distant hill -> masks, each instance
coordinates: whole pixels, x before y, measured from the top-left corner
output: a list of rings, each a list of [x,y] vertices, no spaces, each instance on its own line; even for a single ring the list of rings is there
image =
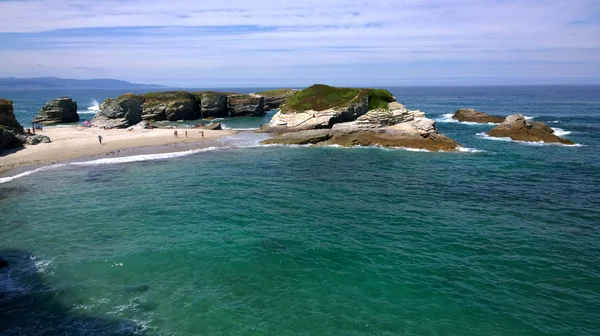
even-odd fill
[[[166,86],[156,85],[152,85],[132,83],[126,81],[111,79],[91,79],[87,80],[67,79],[51,77],[29,78],[21,78],[9,77],[7,78],[0,78],[0,89],[17,88],[74,88],[97,89],[117,89],[140,88],[163,88]]]

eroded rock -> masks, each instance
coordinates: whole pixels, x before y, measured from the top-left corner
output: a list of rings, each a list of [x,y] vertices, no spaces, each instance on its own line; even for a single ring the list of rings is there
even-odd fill
[[[540,122],[530,122],[521,114],[509,115],[504,122],[486,133],[490,136],[497,137],[505,137],[510,138],[513,140],[521,141],[540,142],[553,143],[574,144],[572,141],[556,136],[551,128],[544,123]]]
[[[480,112],[475,109],[469,108],[463,108],[465,109],[460,109],[456,111],[452,117],[454,119],[463,122],[488,123],[502,123],[506,118],[499,116],[492,116],[483,112]]]
[[[38,123],[47,125],[76,122],[80,120],[77,110],[77,104],[70,97],[64,97],[55,99],[48,102],[43,106],[38,114],[33,118],[32,123]]]

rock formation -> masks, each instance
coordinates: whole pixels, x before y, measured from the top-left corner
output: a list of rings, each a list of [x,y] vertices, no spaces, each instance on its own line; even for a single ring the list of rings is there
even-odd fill
[[[63,97],[61,98],[55,99],[48,102],[43,106],[38,114],[33,118],[32,123],[38,123],[47,125],[75,122],[79,121],[79,116],[77,112],[77,105],[70,97]]]
[[[226,94],[222,93],[214,92],[199,92],[195,93],[196,99],[200,106],[200,115],[198,116],[200,119],[209,118],[224,118],[229,116],[228,98]]]
[[[256,93],[256,94],[264,97],[264,107],[265,111],[279,108],[283,103],[287,97],[294,95],[299,90],[293,89],[276,89],[274,90],[269,90]]]
[[[235,94],[228,96],[228,101],[230,112],[230,117],[243,116],[265,116],[264,101],[264,97],[256,95]]]
[[[465,109],[460,109],[456,111],[452,117],[454,119],[463,122],[488,123],[502,123],[506,118],[499,116],[492,116],[483,112],[480,112],[475,109],[469,108],[463,108]]]
[[[142,109],[142,105],[145,99],[141,96],[133,94],[125,94],[115,99],[109,98],[100,104],[98,112],[91,121],[92,124],[99,127],[118,128],[125,128],[141,122]]]
[[[524,141],[553,143],[574,144],[572,141],[556,136],[551,128],[544,123],[540,122],[533,122],[526,120],[522,114],[509,115],[504,122],[486,133],[493,137],[507,137],[513,140]]]
[[[180,120],[192,120],[197,119],[200,114],[200,107],[194,95],[188,92],[178,91],[174,92],[147,93],[143,96],[144,102],[142,105],[142,120],[152,120],[156,121],[165,120],[173,121]]]
[[[24,143],[22,134],[23,129],[16,119],[13,108],[13,102],[5,99],[0,99],[0,153],[5,149],[9,149],[21,147]]]
[[[426,118],[422,111],[411,111],[396,101],[390,93],[384,90],[334,88],[321,85],[316,85],[299,92],[286,100],[280,111],[272,119],[270,123],[261,127],[261,131],[276,133],[277,135],[262,142],[268,144],[314,144],[352,146],[356,145],[365,146],[404,147],[425,149],[433,151],[447,151],[454,150],[459,146],[455,141],[439,133],[433,120]]]

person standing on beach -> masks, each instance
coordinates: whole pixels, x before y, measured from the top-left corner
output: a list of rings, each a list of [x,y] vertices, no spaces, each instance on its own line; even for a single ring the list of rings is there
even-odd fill
[[[103,139],[101,135],[98,135],[98,139],[100,144],[102,144],[102,141]]]
[[[201,133],[202,138],[204,138],[204,131],[199,132]]]
[[[187,138],[188,137],[188,133],[186,129],[185,131],[185,137]]]
[[[177,130],[174,130],[174,135],[177,139],[178,136],[178,134]]]

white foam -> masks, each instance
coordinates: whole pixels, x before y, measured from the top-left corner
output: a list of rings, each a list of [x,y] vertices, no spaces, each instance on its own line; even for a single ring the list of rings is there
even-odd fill
[[[492,137],[485,133],[483,132],[475,134],[483,139],[496,141],[513,142],[533,146],[554,146],[577,147],[582,147],[585,145],[577,144],[569,144],[557,143],[551,142],[553,143],[549,143],[542,141],[528,141],[514,140],[508,137]]]
[[[537,117],[533,116],[535,117],[528,116],[524,116],[525,119],[527,120],[531,120]]]
[[[68,164],[54,164],[56,165],[45,166],[29,171],[24,172],[13,176],[0,178],[0,184],[9,182],[14,180],[20,178],[39,172],[57,168],[63,167],[67,165]]]
[[[78,114],[96,114],[99,110],[99,104],[96,100],[92,100],[92,102],[90,102],[90,106],[88,106],[87,110],[83,111],[78,111]]]
[[[564,136],[568,135],[572,133],[571,131],[567,131],[563,129],[559,128],[552,128],[552,131],[553,129],[555,135],[561,137],[559,136]]]
[[[474,126],[487,125],[497,125],[497,123],[479,123],[475,122],[459,121],[455,119],[452,118],[453,114],[443,114],[442,116],[434,120],[437,122],[444,123],[457,123]]]
[[[137,155],[131,156],[121,157],[107,158],[90,161],[76,162],[70,163],[70,165],[83,166],[108,165],[128,163],[144,161],[160,160],[181,157],[187,156],[201,152],[214,151],[224,147],[209,147],[200,149],[177,152],[154,154]]]
[[[459,152],[474,153],[478,153],[487,152],[484,150],[477,149],[473,148],[470,148],[458,146],[457,149]]]

